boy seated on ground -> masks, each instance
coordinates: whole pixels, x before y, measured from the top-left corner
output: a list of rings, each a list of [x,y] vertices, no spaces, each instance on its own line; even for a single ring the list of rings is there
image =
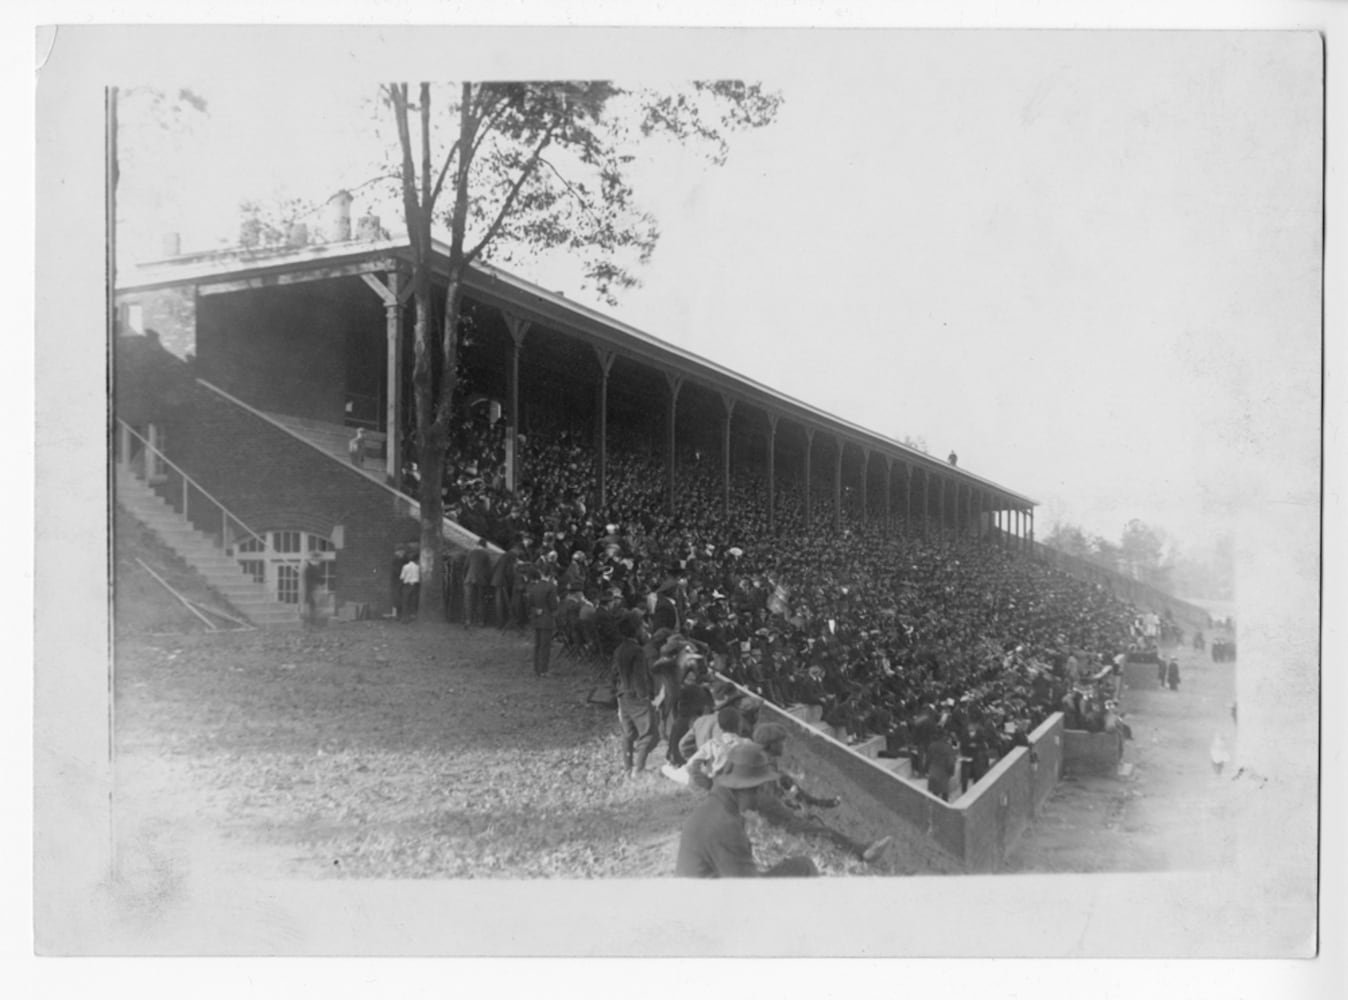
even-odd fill
[[[707,791],[711,788],[715,777],[723,768],[731,748],[747,740],[741,733],[742,722],[739,710],[731,705],[720,709],[716,714],[716,733],[708,738],[688,759],[686,766],[689,784]]]

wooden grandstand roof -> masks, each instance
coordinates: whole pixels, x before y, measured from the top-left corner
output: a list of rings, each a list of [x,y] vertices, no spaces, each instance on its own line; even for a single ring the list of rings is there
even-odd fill
[[[472,297],[518,313],[623,356],[665,368],[786,419],[819,429],[918,467],[952,477],[1011,499],[1015,506],[1034,507],[1038,503],[1023,494],[792,397],[637,328],[493,266],[473,265],[465,284]],[[238,248],[182,255],[145,263],[117,286],[118,295],[195,284],[205,294],[281,285],[389,270],[410,262],[411,247],[405,238],[374,241],[351,241],[291,247],[250,249]],[[447,245],[432,241],[438,259],[447,260]]]

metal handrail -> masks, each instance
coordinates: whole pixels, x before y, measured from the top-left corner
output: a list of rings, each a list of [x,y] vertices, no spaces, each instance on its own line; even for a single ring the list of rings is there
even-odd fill
[[[200,484],[132,427],[123,418],[117,418],[118,425],[142,444],[148,453],[153,455],[180,475],[183,480],[183,515],[185,519],[188,515],[187,485],[193,486],[228,519],[232,519],[245,534],[265,545],[265,538],[251,528]],[[222,519],[222,545],[229,548],[229,535],[226,521]],[[124,455],[124,460],[130,457]]]

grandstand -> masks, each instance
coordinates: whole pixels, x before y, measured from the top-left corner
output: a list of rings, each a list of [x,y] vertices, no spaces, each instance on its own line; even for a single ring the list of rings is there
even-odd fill
[[[499,270],[474,268],[467,283],[459,420],[448,465],[446,541],[460,551],[482,536],[504,549],[531,538],[530,558],[555,552],[562,567],[578,552],[588,557],[574,589],[587,600],[638,608],[657,589],[676,593],[679,625],[714,651],[718,669],[797,722],[868,764],[833,763],[969,867],[993,868],[1058,776],[1062,691],[1038,678],[1054,656],[1116,654],[1126,645],[1133,603],[1174,613],[1185,607],[1093,568],[1063,565],[1033,540],[1033,499],[831,415]],[[260,625],[296,623],[301,560],[317,555],[330,613],[349,618],[390,611],[389,562],[396,546],[418,539],[410,375],[409,247],[404,241],[358,241],[183,255],[145,265],[118,289],[114,447],[118,504],[157,533],[242,615]],[[925,745],[944,732],[968,742],[951,804],[927,792]],[[1018,781],[1023,794],[989,795],[984,777]],[[365,430],[366,451],[352,461],[346,444],[357,429]]]

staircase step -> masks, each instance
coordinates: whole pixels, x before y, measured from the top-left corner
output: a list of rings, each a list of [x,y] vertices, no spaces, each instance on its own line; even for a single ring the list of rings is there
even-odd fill
[[[122,470],[118,475],[117,502],[143,525],[153,532],[227,603],[252,624],[259,627],[287,629],[298,627],[298,607],[275,601],[265,587],[244,572],[237,559],[224,554],[211,537],[198,531],[145,485]]]

